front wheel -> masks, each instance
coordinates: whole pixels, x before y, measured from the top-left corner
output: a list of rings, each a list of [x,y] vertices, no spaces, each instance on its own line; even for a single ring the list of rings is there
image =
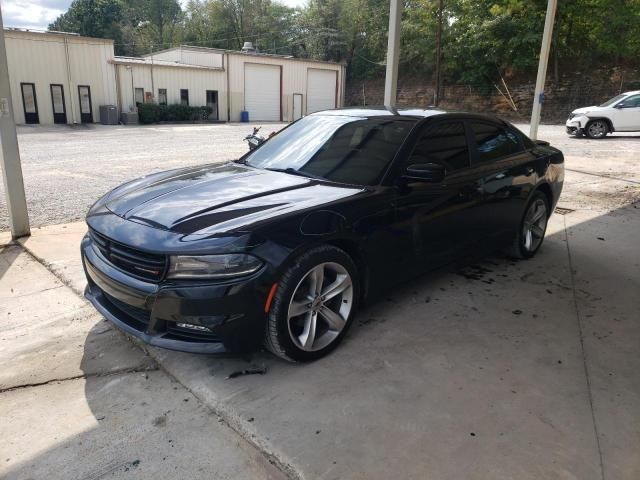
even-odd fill
[[[265,334],[265,347],[276,355],[286,360],[308,362],[323,357],[335,348],[341,340],[349,327],[355,312],[359,295],[359,283],[356,266],[351,258],[341,249],[328,245],[315,248],[298,257],[292,265],[287,268],[277,286],[268,316]]]
[[[509,251],[510,256],[522,259],[527,259],[534,256],[542,244],[545,236],[548,220],[550,214],[548,201],[545,195],[541,191],[536,191],[528,204],[513,243]]]
[[[604,138],[607,134],[609,130],[609,127],[606,121],[597,119],[588,122],[585,128],[585,132],[588,137],[592,139],[597,139]]]

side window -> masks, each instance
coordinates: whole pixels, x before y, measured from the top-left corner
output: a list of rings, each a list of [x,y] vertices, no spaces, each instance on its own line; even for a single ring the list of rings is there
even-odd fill
[[[409,160],[409,164],[424,163],[435,163],[443,165],[449,172],[465,168],[469,166],[469,150],[467,142],[464,123],[461,121],[446,121],[427,126],[418,139]]]
[[[352,121],[338,128],[332,136],[318,151],[315,155],[302,166],[300,170],[335,181],[363,185],[372,185],[376,184],[395,156],[398,150],[415,124],[411,122],[373,118],[373,119]],[[304,151],[304,146],[299,148]]]
[[[509,132],[513,132],[520,140],[525,149],[527,149],[534,148],[536,145],[528,136],[519,130],[514,128],[508,130]]]
[[[640,107],[640,95],[634,95],[627,98],[623,101],[624,107],[622,108],[636,108]]]
[[[517,136],[507,128],[480,122],[470,122],[479,156],[479,162],[483,163],[493,161],[509,155],[521,152],[523,149]]]

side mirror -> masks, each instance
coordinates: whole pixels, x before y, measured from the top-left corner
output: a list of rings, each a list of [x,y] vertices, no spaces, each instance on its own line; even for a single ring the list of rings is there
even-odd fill
[[[614,106],[614,108],[619,109],[625,108],[625,106],[623,102],[619,103]]]
[[[438,183],[444,180],[447,171],[443,165],[432,163],[419,163],[410,165],[403,176],[403,178],[415,181]]]

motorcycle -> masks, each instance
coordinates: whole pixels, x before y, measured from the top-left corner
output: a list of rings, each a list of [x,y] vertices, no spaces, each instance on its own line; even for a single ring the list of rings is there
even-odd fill
[[[245,142],[246,140],[249,146],[249,150],[252,151],[256,149],[266,141],[278,132],[272,131],[267,137],[258,134],[262,127],[253,127],[253,132],[245,137],[244,140]]]
[[[254,127],[253,132],[245,137],[243,141],[247,141],[250,151],[252,151],[259,147],[263,143],[268,139],[258,133],[260,131],[262,127]]]

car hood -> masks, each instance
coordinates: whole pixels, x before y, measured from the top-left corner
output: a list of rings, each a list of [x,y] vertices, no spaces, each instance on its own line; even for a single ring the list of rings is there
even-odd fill
[[[279,216],[299,211],[346,198],[363,191],[364,189],[334,185],[295,175],[252,168],[235,163],[228,163],[173,171],[142,178],[115,189],[104,200],[104,206],[113,213],[127,220],[160,229],[187,235],[198,234],[208,235],[247,230],[251,227]]]
[[[576,109],[571,112],[574,114],[586,114],[587,112],[591,112],[601,110],[604,108],[597,106],[590,106],[588,107],[584,107]]]

